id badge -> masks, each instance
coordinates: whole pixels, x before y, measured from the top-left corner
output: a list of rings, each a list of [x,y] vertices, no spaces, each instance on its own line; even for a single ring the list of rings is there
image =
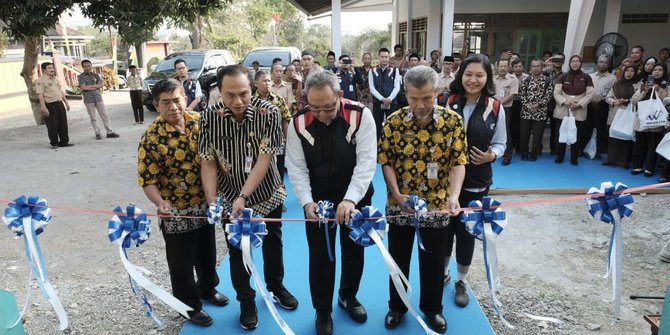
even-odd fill
[[[436,162],[429,162],[427,165],[427,178],[429,179],[433,179],[433,180],[438,178],[438,163]]]
[[[249,156],[248,155],[245,159],[245,163],[244,170],[245,173],[251,173],[253,162],[253,158]]]
[[[354,92],[354,88],[353,84],[350,84],[349,87],[349,92]]]

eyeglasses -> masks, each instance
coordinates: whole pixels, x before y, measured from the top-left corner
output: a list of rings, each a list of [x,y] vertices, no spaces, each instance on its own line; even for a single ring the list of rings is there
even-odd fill
[[[320,108],[316,108],[310,105],[308,105],[308,106],[311,111],[312,112],[316,114],[321,113],[330,113],[334,112],[338,109],[338,105],[336,100],[334,103],[328,106]]]

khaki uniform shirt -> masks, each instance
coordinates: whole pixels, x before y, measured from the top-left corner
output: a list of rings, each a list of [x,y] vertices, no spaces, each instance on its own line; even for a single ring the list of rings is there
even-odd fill
[[[284,99],[286,103],[291,104],[295,104],[296,102],[295,96],[294,96],[291,84],[287,82],[283,81],[277,86],[273,81],[269,89],[269,91],[278,96]]]
[[[608,72],[602,73],[595,72],[590,74],[594,87],[594,93],[590,102],[590,103],[595,105],[604,100],[607,96],[613,84],[616,79],[615,75]]]
[[[507,73],[504,78],[499,76],[500,75],[495,75],[493,79],[494,86],[496,93],[495,98],[499,100],[509,95],[518,94],[519,86],[519,82],[516,77],[512,74]],[[513,103],[513,99],[502,106],[506,108],[511,107]]]
[[[453,72],[452,74],[451,72],[448,76],[443,73],[445,72],[440,72],[438,78],[437,89],[439,93],[445,92],[449,92],[451,83],[455,80]]]
[[[51,103],[61,101],[63,98],[63,90],[60,81],[57,76],[51,77],[47,75],[42,75],[37,79],[36,84],[36,94],[42,94],[44,99],[44,103]]]

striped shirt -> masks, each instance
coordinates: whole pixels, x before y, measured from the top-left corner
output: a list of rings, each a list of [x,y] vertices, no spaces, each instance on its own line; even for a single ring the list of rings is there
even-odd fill
[[[230,211],[234,200],[238,197],[250,173],[245,172],[245,162],[248,156],[255,164],[260,154],[269,154],[274,155],[283,143],[280,112],[276,106],[254,96],[246,110],[244,118],[241,123],[234,119],[232,111],[221,102],[211,106],[201,114],[199,145],[200,157],[204,160],[216,160],[218,164],[218,185],[219,193],[225,198],[224,211]],[[246,204],[258,214],[264,216],[268,214],[282,204],[286,197],[286,192],[280,177],[274,157],[264,178],[256,189],[249,197]]]

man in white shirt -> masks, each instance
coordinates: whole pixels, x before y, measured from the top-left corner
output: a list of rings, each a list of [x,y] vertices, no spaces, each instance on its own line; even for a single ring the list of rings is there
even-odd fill
[[[377,138],[381,136],[382,125],[386,117],[395,111],[398,107],[397,95],[400,91],[402,80],[399,69],[389,64],[389,50],[383,47],[378,51],[379,63],[377,67],[371,69],[368,78],[371,93],[373,96],[373,114],[377,132]]]
[[[512,110],[513,100],[518,93],[519,82],[515,76],[509,72],[509,60],[502,58],[496,63],[497,75],[494,76],[493,81],[496,94],[495,97],[503,106],[507,110]],[[513,146],[513,136],[511,126],[513,116],[512,113],[505,113],[506,117],[507,143],[503,158],[502,165],[509,165],[511,161],[514,147]],[[501,58],[503,55],[501,52]]]
[[[597,152],[595,158],[600,159],[601,154],[606,153],[609,134],[607,130],[607,121],[609,110],[609,106],[605,100],[612,86],[616,79],[616,76],[609,72],[610,61],[609,57],[605,55],[601,55],[597,61],[597,67],[598,71],[590,74],[594,87],[594,93],[590,102],[587,107],[586,132],[590,135],[595,128],[597,132],[596,142],[597,144]]]
[[[309,278],[312,303],[316,311],[316,334],[333,334],[333,324],[331,316],[335,277],[334,249],[336,225],[318,223],[317,209],[319,201],[331,201],[335,207],[335,221],[339,224],[345,224],[355,210],[371,204],[373,189],[371,182],[375,171],[377,146],[373,115],[364,105],[344,98],[336,75],[330,71],[311,72],[305,83],[308,107],[297,114],[290,123],[287,136],[286,164],[293,191],[304,209],[306,220],[306,232],[309,249]],[[354,243],[348,236],[349,229],[340,227],[340,244],[342,255],[342,268],[338,298],[338,305],[347,311],[352,320],[361,323],[367,321],[367,313],[356,297],[362,276],[364,253],[363,247]],[[323,241],[327,233],[329,241]]]

